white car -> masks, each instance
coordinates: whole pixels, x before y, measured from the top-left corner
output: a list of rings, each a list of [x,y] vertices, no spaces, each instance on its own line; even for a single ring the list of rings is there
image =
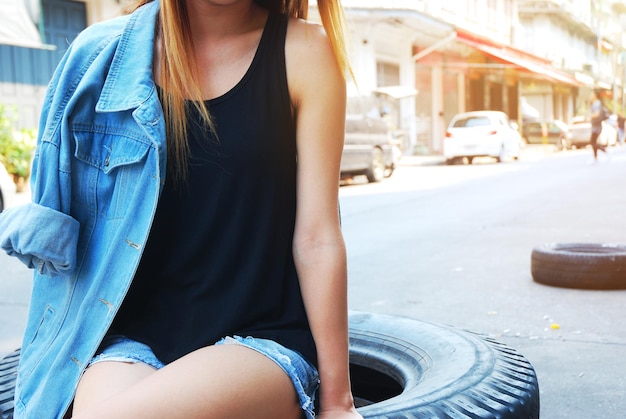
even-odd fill
[[[13,180],[6,170],[6,169],[0,161],[0,212],[9,206],[14,202],[16,194],[16,186]]]
[[[346,119],[344,147],[341,162],[341,179],[348,179],[358,175],[365,175],[369,182],[379,182],[393,173],[401,155],[397,142],[394,138],[386,121],[381,118],[374,118],[364,115],[347,115]]]
[[[447,164],[451,164],[460,159],[466,159],[471,164],[474,157],[494,157],[499,163],[508,158],[518,159],[520,154],[522,138],[516,123],[511,120],[506,113],[498,111],[475,111],[457,114],[453,117],[446,132],[443,144],[443,153]]]
[[[583,116],[578,116],[573,118],[569,128],[571,135],[571,144],[577,148],[584,148],[590,144],[591,130],[591,123],[589,119]],[[616,146],[618,137],[617,130],[607,121],[602,121],[602,130],[598,140],[598,144],[612,146]]]

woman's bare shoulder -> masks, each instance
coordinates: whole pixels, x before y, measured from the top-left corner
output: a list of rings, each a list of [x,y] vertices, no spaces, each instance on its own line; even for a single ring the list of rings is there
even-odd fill
[[[321,25],[300,19],[291,18],[289,22],[285,50],[287,65],[287,72],[292,96],[296,95],[305,85],[311,87],[318,83],[326,83],[331,82],[338,78],[342,78],[332,45],[324,29]]]
[[[288,40],[299,42],[328,42],[327,37],[323,27],[321,24],[307,20],[292,17],[289,18],[288,35]]]

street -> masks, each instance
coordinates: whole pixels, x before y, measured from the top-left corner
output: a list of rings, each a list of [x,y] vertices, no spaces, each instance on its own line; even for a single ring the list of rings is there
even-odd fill
[[[530,272],[530,254],[534,246],[549,242],[580,242],[623,243],[626,224],[626,147],[612,148],[609,158],[601,154],[598,164],[590,164],[591,149],[557,152],[537,146],[525,148],[519,161],[508,161],[499,164],[489,159],[476,159],[475,164],[446,166],[437,158],[406,157],[393,175],[381,183],[367,184],[358,179],[340,189],[342,224],[348,252],[350,309],[411,317],[450,325],[488,335],[518,350],[534,365],[539,380],[542,419],[622,417],[626,407],[626,357],[626,327],[623,321],[626,291],[589,291],[549,287],[533,282]],[[25,320],[30,286],[30,272],[2,252],[0,263],[0,357],[18,347]]]
[[[470,166],[416,166],[408,162],[384,183],[343,186],[341,192],[341,209],[349,261],[350,305],[352,309],[406,316],[447,324],[489,335],[517,349],[533,364],[538,375],[542,418],[621,418],[625,410],[626,330],[623,320],[626,291],[587,291],[547,287],[533,282],[530,272],[530,257],[533,246],[549,242],[624,242],[626,197],[623,191],[626,178],[626,148],[612,148],[609,163],[602,154],[598,164],[590,165],[591,149],[543,154],[540,148],[528,148],[519,161],[497,164],[487,159]]]

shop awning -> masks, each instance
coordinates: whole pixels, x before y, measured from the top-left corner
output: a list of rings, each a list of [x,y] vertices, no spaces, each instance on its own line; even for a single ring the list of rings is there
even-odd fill
[[[26,0],[0,0],[0,10],[3,10],[0,14],[0,44],[39,48],[43,47],[39,33],[29,14]]]
[[[383,87],[379,87],[373,90],[373,94],[379,94],[386,95],[394,99],[403,99],[407,98],[414,97],[418,94],[417,90],[411,87],[403,86],[387,86]]]
[[[584,84],[573,76],[558,69],[551,65],[548,61],[536,56],[514,48],[502,45],[497,45],[474,37],[462,31],[457,31],[457,40],[462,43],[478,50],[497,61],[512,65],[520,70],[530,72],[555,83],[564,84],[574,86],[583,86]]]

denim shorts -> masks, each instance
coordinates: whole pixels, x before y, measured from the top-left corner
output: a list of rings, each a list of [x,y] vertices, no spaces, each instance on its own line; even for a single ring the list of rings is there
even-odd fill
[[[316,392],[319,386],[319,376],[316,368],[307,361],[297,352],[289,349],[271,340],[250,337],[228,336],[218,341],[216,345],[236,344],[250,348],[266,356],[279,365],[291,380],[295,388],[303,411],[308,419],[313,419],[315,415],[314,410]],[[105,361],[112,361],[136,363],[143,363],[159,370],[165,366],[155,355],[149,346],[120,335],[110,335],[105,337],[96,354],[88,366]]]

